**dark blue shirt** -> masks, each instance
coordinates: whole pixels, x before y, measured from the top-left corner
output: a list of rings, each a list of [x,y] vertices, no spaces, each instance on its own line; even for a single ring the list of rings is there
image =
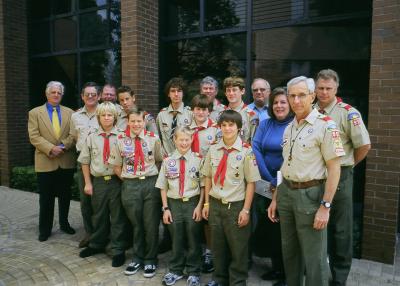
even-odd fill
[[[47,109],[50,119],[51,123],[52,122],[53,106],[47,102],[46,105]],[[57,111],[60,124],[61,127],[61,114],[60,107],[59,105],[55,107]]]
[[[279,171],[283,162],[282,149],[282,140],[284,131],[287,126],[294,118],[290,116],[282,121],[280,121],[270,118],[260,122],[252,142],[252,146],[261,176],[263,180],[270,182],[272,186],[277,186],[277,171]]]

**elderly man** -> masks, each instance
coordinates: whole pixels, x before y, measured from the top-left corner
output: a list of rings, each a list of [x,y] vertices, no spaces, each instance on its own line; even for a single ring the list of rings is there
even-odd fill
[[[70,133],[76,141],[76,149],[79,154],[86,143],[86,139],[90,133],[95,132],[99,127],[96,112],[99,100],[100,99],[98,85],[94,82],[86,82],[82,88],[81,95],[82,101],[84,102],[84,106],[72,115],[71,120],[71,126]],[[86,234],[79,244],[80,248],[88,246],[90,235],[93,231],[92,219],[93,211],[92,212],[91,196],[84,193],[84,182],[80,164],[78,164],[78,187],[80,191],[80,201],[83,223]]]
[[[209,99],[209,101],[213,103],[213,109],[210,114],[209,117],[216,122],[218,121],[219,115],[221,112],[225,110],[225,106],[216,99],[216,97],[218,93],[218,83],[214,78],[210,76],[205,76],[200,83],[200,93],[206,95]]]
[[[37,174],[37,178],[39,191],[39,241],[46,241],[51,234],[53,224],[55,197],[58,196],[59,216],[59,222],[61,231],[73,235],[75,231],[70,225],[68,221],[68,217],[71,195],[71,187],[76,160],[75,150],[73,137],[69,135],[70,125],[70,119],[73,112],[71,109],[60,105],[61,100],[64,93],[64,88],[63,84],[57,81],[52,81],[47,84],[45,92],[47,101],[44,105],[34,108],[29,112],[28,131],[31,144],[35,147],[35,170]]]
[[[335,121],[339,129],[340,135],[346,155],[341,158],[341,174],[338,188],[332,205],[331,216],[328,227],[328,245],[329,263],[332,275],[332,285],[346,285],[347,278],[351,267],[353,248],[353,237],[352,239],[353,225],[353,167],[365,158],[371,146],[369,135],[358,110],[342,101],[336,94],[339,86],[339,78],[336,72],[330,69],[326,69],[319,72],[316,79],[316,84],[317,102],[315,106],[320,112],[329,116]]]
[[[271,117],[268,114],[268,104],[267,106],[269,96],[271,92],[270,85],[265,79],[259,78],[255,78],[251,86],[252,90],[251,89],[254,102],[247,106],[257,113],[260,122]]]
[[[291,80],[287,83],[289,103],[295,114],[295,118],[287,127],[284,132],[282,144],[284,161],[281,168],[283,182],[274,193],[272,202],[268,210],[268,216],[273,221],[277,221],[276,202],[280,217],[282,240],[282,247],[285,271],[288,285],[303,285],[303,274],[306,274],[306,286],[328,286],[328,270],[326,254],[327,234],[326,230],[330,213],[330,209],[340,177],[340,157],[345,155],[338,130],[334,121],[311,107],[315,96],[315,80],[301,76]]]

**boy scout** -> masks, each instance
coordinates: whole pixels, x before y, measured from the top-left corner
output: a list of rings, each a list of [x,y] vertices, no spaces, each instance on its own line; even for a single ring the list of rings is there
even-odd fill
[[[127,115],[132,108],[137,108],[135,104],[136,97],[132,89],[128,86],[122,86],[117,89],[117,98],[122,109],[119,115],[117,126],[120,130],[125,130],[127,127]],[[157,129],[154,117],[148,112],[144,111],[145,117],[145,129],[150,132],[157,134]]]
[[[326,229],[328,222],[330,209],[340,176],[340,157],[345,155],[335,122],[328,117],[319,113],[316,109],[312,109],[312,103],[315,98],[313,79],[302,76],[290,80],[287,85],[289,103],[295,114],[295,119],[286,128],[283,137],[283,155],[284,161],[281,168],[283,182],[273,196],[273,201],[268,210],[268,216],[273,221],[277,221],[276,212],[276,203],[279,211],[281,227],[283,256],[287,285],[303,285],[303,276],[306,272],[306,285],[311,286],[315,285],[328,286],[326,249],[327,237]]]
[[[96,110],[100,97],[99,92],[99,88],[95,82],[88,82],[83,85],[81,95],[82,101],[84,102],[84,106],[76,112],[72,114],[71,121],[70,133],[76,141],[76,147],[78,154],[82,149],[89,134],[99,129],[99,126],[96,114]],[[88,246],[90,236],[93,231],[92,217],[93,213],[91,202],[91,196],[84,193],[84,180],[80,165],[78,164],[77,172],[78,178],[78,187],[80,191],[80,204],[83,223],[86,234],[79,244],[80,248]]]
[[[209,116],[213,121],[217,122],[219,117],[220,113],[226,109],[226,106],[222,104],[219,100],[215,99],[218,93],[218,83],[214,78],[210,76],[207,76],[201,80],[200,85],[200,93],[207,96],[209,100],[212,105],[212,109]]]
[[[333,201],[330,213],[330,220],[328,226],[328,244],[329,264],[332,274],[332,285],[346,285],[346,281],[351,267],[353,248],[353,240],[352,236],[353,230],[353,167],[365,158],[371,146],[369,135],[358,110],[351,106],[345,103],[336,95],[339,84],[339,78],[336,72],[329,69],[319,71],[317,76],[316,91],[318,100],[315,106],[322,113],[327,115],[333,119],[337,124],[345,153],[345,156],[341,157],[341,174],[338,188]]]
[[[181,126],[190,126],[192,119],[192,113],[189,107],[184,106],[183,99],[183,91],[185,85],[183,79],[179,78],[173,78],[165,85],[165,93],[169,98],[171,103],[168,107],[161,109],[161,110],[156,119],[156,123],[159,135],[162,142],[163,147],[166,153],[172,153],[175,149],[173,138],[174,131],[176,127]]]
[[[135,109],[128,112],[128,122],[129,128],[118,136],[117,143],[112,150],[109,163],[114,165],[114,172],[123,180],[121,196],[122,204],[129,219],[133,227],[133,259],[126,269],[125,274],[130,275],[135,274],[144,264],[144,277],[150,278],[155,275],[157,260],[158,234],[158,227],[160,219],[160,211],[161,205],[160,192],[155,189],[155,185],[158,173],[156,163],[162,161],[161,143],[158,136],[151,132],[145,131],[144,111]]]
[[[224,91],[229,103],[227,107],[228,110],[233,110],[239,112],[242,117],[242,127],[240,133],[241,139],[245,142],[250,143],[255,133],[259,120],[257,114],[245,104],[242,99],[243,95],[245,94],[244,81],[242,78],[236,77],[229,77],[224,80]]]
[[[99,253],[103,252],[108,242],[108,236],[111,225],[111,247],[113,254],[112,267],[121,267],[125,261],[124,246],[124,235],[125,216],[121,205],[120,188],[120,179],[114,174],[113,167],[107,163],[110,153],[110,148],[116,144],[117,140],[117,131],[114,126],[117,120],[118,114],[116,107],[110,102],[103,102],[97,109],[97,117],[101,127],[96,131],[87,137],[86,142],[83,146],[78,160],[82,165],[82,170],[85,182],[84,190],[87,195],[91,196],[93,212],[93,231],[90,238],[89,246],[80,252],[79,256],[83,258]]]
[[[211,144],[217,140],[217,136],[221,136],[217,124],[209,118],[210,112],[212,110],[212,106],[209,102],[208,98],[204,95],[196,95],[192,100],[191,104],[191,108],[193,113],[193,119],[191,124],[189,127],[193,134],[193,140],[191,150],[196,153],[198,153],[203,156],[205,156],[209,149]]]
[[[201,246],[200,241],[202,228],[201,219],[201,213],[203,201],[204,187],[200,187],[200,181],[199,170],[201,161],[201,157],[198,153],[194,153],[190,150],[192,141],[192,135],[190,130],[186,127],[179,127],[175,128],[174,141],[177,149],[169,156],[164,159],[156,185],[156,187],[161,189],[161,193],[163,209],[163,222],[167,225],[172,237],[172,254],[169,265],[169,272],[164,276],[163,280],[166,285],[173,285],[179,280],[183,278],[183,271],[186,265],[186,270],[189,276],[187,282],[187,286],[200,286],[199,277],[201,270]],[[186,254],[185,253],[185,245],[187,245]]]
[[[250,209],[254,193],[255,182],[261,179],[255,158],[250,145],[242,141],[239,135],[239,130],[242,126],[242,117],[237,111],[227,110],[221,113],[218,123],[222,132],[222,139],[217,143],[211,146],[202,167],[202,173],[205,177],[205,202],[203,206],[203,218],[208,219],[211,229],[212,250],[214,255],[215,267],[213,274],[213,281],[209,282],[208,286],[223,285],[245,285],[248,274],[248,243],[251,231],[250,224]]]

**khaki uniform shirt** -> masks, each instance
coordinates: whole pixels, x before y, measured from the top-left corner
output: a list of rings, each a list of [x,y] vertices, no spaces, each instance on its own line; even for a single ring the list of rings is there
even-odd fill
[[[156,134],[158,134],[158,132],[154,117],[149,113],[145,111],[144,110],[145,119],[144,117],[145,123],[145,129],[150,132],[152,132]],[[127,125],[127,115],[125,111],[123,110],[119,113],[119,117],[117,123],[117,127],[120,131],[124,131],[126,129]]]
[[[204,157],[207,153],[209,149],[211,144],[220,139],[222,135],[221,131],[218,127],[216,123],[210,119],[207,122],[206,120],[202,126],[202,127],[206,128],[204,129],[199,131],[198,134],[199,137],[200,155]],[[197,126],[195,120],[193,119],[192,123],[189,127],[193,132],[194,133]]]
[[[368,131],[364,123],[358,110],[345,103],[339,101],[335,98],[333,102],[327,106],[324,110],[325,114],[332,118],[336,123],[340,133],[340,137],[343,145],[344,150],[346,154],[341,158],[341,166],[354,166],[354,149],[358,148],[365,145],[371,144]],[[320,109],[318,102],[315,106],[316,109]]]
[[[228,149],[222,140],[215,144],[211,145],[209,152],[208,152],[201,170],[203,176],[211,178],[212,182],[212,187],[209,193],[212,197],[230,202],[240,201],[245,199],[246,183],[256,182],[261,179],[254,154],[250,145],[242,142],[241,138],[238,136],[231,149],[235,149],[228,155],[227,166],[227,170],[225,176],[224,186],[220,186],[220,178],[215,185],[214,176],[219,164],[223,156],[223,149],[224,147]]]
[[[256,112],[251,109],[243,102],[237,107],[238,108],[233,109],[228,106],[226,109],[231,109],[236,111],[240,113],[242,117],[242,127],[240,133],[241,138],[244,142],[251,143],[251,141],[254,136],[257,127],[259,122],[258,116],[257,116]]]
[[[100,134],[104,133],[103,129],[101,128],[94,132],[90,134],[86,139],[85,144],[83,144],[78,160],[81,164],[90,165],[90,173],[95,177],[103,176],[114,175],[113,166],[108,163],[109,162],[104,163],[103,159],[104,137]],[[118,132],[115,126],[110,132],[109,140],[110,146],[110,151],[117,144],[117,140]]]
[[[156,183],[156,187],[167,191],[167,197],[174,199],[186,198],[190,198],[200,194],[200,187],[204,186],[203,179],[200,183],[200,167],[202,160],[200,155],[189,150],[186,154],[182,156],[176,149],[172,154],[164,159],[161,167],[159,176]],[[185,157],[185,167],[184,192],[183,197],[180,196],[179,191],[180,169],[180,163],[181,157]]]
[[[213,109],[209,116],[214,122],[217,122],[219,118],[221,112],[223,112],[226,108],[226,106],[221,103],[216,99],[214,99],[213,105]]]
[[[139,178],[157,175],[159,173],[155,162],[161,162],[163,157],[162,149],[160,140],[158,136],[151,132],[146,132],[143,130],[139,136],[141,143],[145,159],[144,170],[143,170],[138,166],[136,174],[134,173],[135,153],[135,139],[136,135],[132,134],[129,138],[125,133],[118,134],[117,143],[111,150],[111,154],[109,160],[109,164],[118,166],[122,166],[121,178]]]
[[[319,113],[315,108],[311,113],[299,124],[295,118],[284,131],[283,140],[283,155],[284,161],[282,165],[281,170],[283,177],[289,180],[297,182],[305,182],[313,180],[327,179],[326,161],[346,155],[345,154],[340,138],[339,132],[334,121],[328,117]]]
[[[172,130],[173,113],[174,111],[171,105],[167,107],[162,109],[161,110],[156,119],[156,123],[159,135],[162,142],[163,147],[166,153],[168,154],[172,153],[175,149],[175,145],[173,141],[173,134],[174,130]],[[186,106],[182,103],[179,109],[175,110],[177,113],[177,126],[189,126],[192,121],[192,113],[190,107]]]
[[[80,109],[72,114],[71,118],[71,122],[70,133],[77,141],[76,146],[77,151],[81,151],[82,147],[85,143],[87,136],[99,129],[99,125],[95,111],[92,115],[88,113],[85,106]]]

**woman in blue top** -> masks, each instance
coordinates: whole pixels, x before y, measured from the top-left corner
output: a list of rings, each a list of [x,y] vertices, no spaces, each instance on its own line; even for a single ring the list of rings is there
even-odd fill
[[[269,100],[268,110],[270,118],[261,122],[257,130],[254,138],[252,144],[253,149],[262,179],[267,182],[260,182],[260,186],[256,186],[255,205],[257,210],[257,220],[256,237],[262,235],[262,243],[257,246],[265,249],[257,249],[263,253],[269,253],[272,263],[272,270],[262,275],[262,279],[267,280],[278,280],[273,286],[286,285],[283,264],[281,248],[280,224],[271,222],[266,215],[266,211],[271,203],[272,195],[277,185],[277,171],[279,171],[283,162],[282,151],[282,139],[284,131],[287,126],[293,119],[293,114],[290,109],[285,89],[281,88],[275,88],[270,95]]]

